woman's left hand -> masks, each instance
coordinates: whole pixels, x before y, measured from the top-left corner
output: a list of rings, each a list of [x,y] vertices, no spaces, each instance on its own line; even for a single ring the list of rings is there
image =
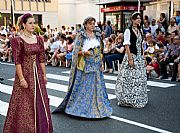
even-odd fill
[[[44,80],[45,86],[47,83],[47,78],[48,77],[44,76]]]
[[[103,64],[100,68],[100,72],[101,70],[103,73],[104,69],[104,67]]]

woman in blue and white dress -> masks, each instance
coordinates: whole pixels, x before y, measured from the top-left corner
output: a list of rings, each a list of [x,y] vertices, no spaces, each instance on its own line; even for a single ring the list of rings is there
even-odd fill
[[[103,75],[102,57],[103,45],[100,32],[97,30],[95,30],[95,20],[93,17],[89,17],[84,20],[84,29],[79,32],[75,40],[73,51],[72,63],[70,76],[68,90],[67,94],[63,101],[59,106],[53,113],[64,111],[65,113],[76,116],[88,118],[102,118],[111,116],[113,110],[110,106],[110,101],[108,100],[108,96],[106,90],[105,83]]]
[[[131,107],[136,108],[140,108],[144,107],[147,103],[148,102],[147,87],[147,80],[146,69],[144,60],[143,51],[142,45],[143,37],[140,25],[141,21],[141,14],[137,12],[136,12],[134,13],[133,13],[131,18],[132,22],[132,24],[129,29],[126,29],[124,35],[124,42],[123,44],[125,45],[126,53],[123,60],[118,76],[116,84],[115,93],[118,101],[118,105]]]

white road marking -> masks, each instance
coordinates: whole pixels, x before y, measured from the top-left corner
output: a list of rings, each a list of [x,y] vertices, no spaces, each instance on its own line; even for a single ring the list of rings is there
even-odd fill
[[[122,118],[116,116],[112,116],[109,118],[113,119],[126,123],[140,127],[154,131],[161,133],[172,133],[172,132],[158,128],[144,124],[130,120]]]
[[[63,98],[56,97],[51,95],[48,95],[48,96],[50,99],[50,105],[53,106],[57,107],[63,100]],[[13,87],[8,85],[0,84],[0,92],[7,93],[5,94],[10,94],[11,96],[13,88]],[[2,103],[2,105],[0,109],[0,114],[4,116],[6,116],[6,113],[8,109],[8,103],[4,102],[0,100],[0,106]]]
[[[176,86],[176,84],[165,83],[152,81],[147,81],[147,85],[150,86],[156,87],[165,88]],[[53,74],[47,74],[47,77],[53,79],[65,81],[69,81],[69,76],[64,76]],[[104,75],[104,78],[109,80],[116,81],[117,76],[116,78],[116,76]],[[111,89],[115,89],[115,84],[109,83],[104,83],[106,84],[106,88]],[[71,71],[64,71],[66,72],[62,72],[64,73],[68,73]]]
[[[64,92],[67,92],[68,88],[68,85],[59,84],[50,82],[47,82],[46,88],[53,90]],[[115,99],[116,97],[116,96],[112,94],[108,94],[108,97],[111,101],[111,99]],[[14,78],[10,79],[7,80],[14,81]]]

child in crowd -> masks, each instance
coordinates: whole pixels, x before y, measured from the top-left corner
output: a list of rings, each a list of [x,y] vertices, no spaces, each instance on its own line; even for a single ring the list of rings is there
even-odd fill
[[[156,57],[152,57],[152,61],[146,66],[147,70],[147,77],[150,78],[158,78],[159,77],[160,71],[159,65]]]

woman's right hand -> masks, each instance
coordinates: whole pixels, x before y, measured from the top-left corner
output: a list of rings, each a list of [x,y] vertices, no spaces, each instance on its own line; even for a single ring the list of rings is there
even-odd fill
[[[24,78],[21,82],[20,80],[20,86],[24,88],[28,88],[28,85],[25,79]]]
[[[91,56],[92,55],[90,51],[87,51],[83,53],[85,54],[83,55],[87,56]]]
[[[129,66],[134,67],[134,63],[133,59],[131,59],[128,61],[129,65]]]

